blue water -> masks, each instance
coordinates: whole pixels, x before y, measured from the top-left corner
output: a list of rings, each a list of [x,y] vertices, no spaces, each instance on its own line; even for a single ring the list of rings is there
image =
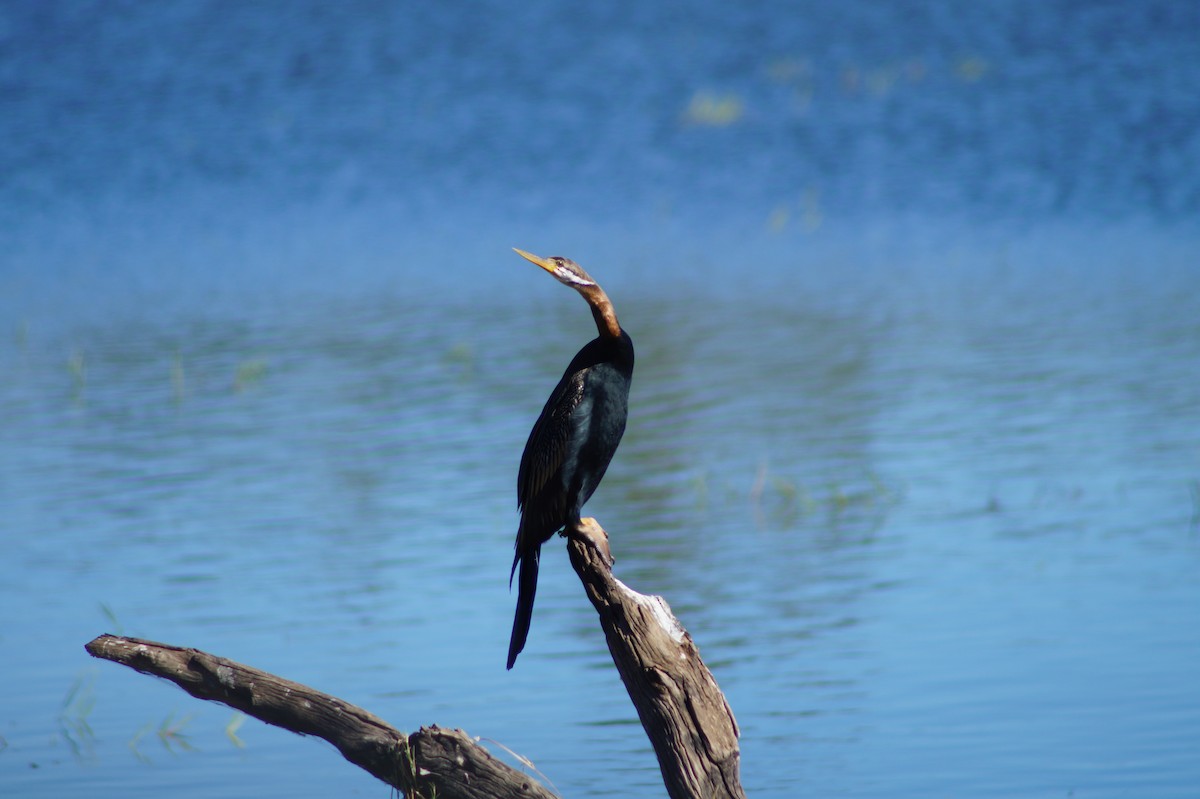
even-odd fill
[[[742,728],[743,780],[752,796],[1193,797],[1200,780],[1200,373],[1200,5],[1182,3],[626,4],[285,4],[44,2],[0,6],[0,608],[0,793],[6,796],[380,795],[383,788],[322,743],[284,733],[82,652],[95,634],[117,632],[202,648],[338,694],[403,727],[453,725],[530,758],[564,795],[663,796],[654,759],[561,547],[548,549],[529,646],[511,674],[502,668],[515,597],[507,591],[520,448],[558,373],[593,330],[583,302],[507,249],[574,256],[606,286],[639,351],[627,436],[590,509],[611,533],[620,578],[670,601],[725,691]]]

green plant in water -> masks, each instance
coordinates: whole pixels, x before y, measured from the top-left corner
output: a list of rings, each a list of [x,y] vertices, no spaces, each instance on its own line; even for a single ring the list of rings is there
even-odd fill
[[[832,507],[835,512],[840,512],[846,509],[853,501],[853,497],[844,493],[839,485],[833,484],[830,489],[830,500]]]
[[[108,621],[111,625],[113,634],[120,635],[124,635],[124,631],[123,626],[110,606],[103,602],[99,602],[99,608],[102,614]]]
[[[433,786],[433,791],[430,797],[426,797],[416,789],[419,773],[414,751],[410,741],[407,745],[402,746],[404,751],[400,753],[402,776],[396,781],[409,787],[405,792],[409,799],[436,799],[436,786]]]
[[[225,728],[225,733],[232,743],[238,748],[245,748],[245,744],[236,733],[243,724],[246,718],[244,714],[240,712],[236,712]]]
[[[140,751],[139,746],[141,739],[152,728],[152,723],[148,722],[136,731],[127,743],[127,745],[133,755],[139,762],[147,763],[152,761]]]
[[[67,362],[67,367],[72,379],[72,393],[77,398],[81,396],[86,386],[87,379],[86,368],[86,361],[82,352],[76,349],[70,353]]]
[[[444,354],[444,358],[448,363],[461,365],[465,367],[469,367],[473,366],[475,359],[474,353],[472,348],[467,342],[460,342],[449,348]]]
[[[708,507],[708,499],[709,499],[707,474],[702,472],[691,479],[695,491],[696,501],[696,509],[699,511],[706,511]]]
[[[194,750],[183,731],[193,716],[188,715],[176,720],[172,712],[160,723],[157,735],[164,747],[170,750],[174,747],[189,751]]]
[[[77,677],[68,690],[60,709],[59,720],[60,734],[67,743],[76,759],[82,760],[90,758],[94,750],[95,735],[88,722],[88,718],[95,705],[95,671],[88,671]]]
[[[127,744],[136,759],[142,762],[149,763],[150,759],[140,751],[139,746],[141,739],[153,729],[163,748],[174,754],[177,750],[186,751],[196,751],[183,731],[192,719],[192,715],[188,715],[176,720],[174,713],[170,713],[161,721],[155,730],[153,722],[148,722],[137,731]]]
[[[234,385],[236,391],[241,392],[255,386],[262,381],[267,371],[267,362],[262,359],[252,359],[241,362],[235,370]]]
[[[899,492],[886,484],[875,473],[866,474],[867,485],[830,481],[819,490],[812,491],[803,483],[787,477],[770,473],[765,460],[759,467],[749,493],[752,510],[759,525],[769,520],[782,527],[795,525],[803,518],[822,510],[834,519],[856,512],[868,511],[883,512],[899,500]]]
[[[728,126],[739,120],[743,114],[743,103],[740,97],[734,94],[716,94],[705,92],[698,92],[692,98],[683,116],[685,122],[690,124],[719,127]]]
[[[1193,480],[1190,485],[1192,505],[1192,513],[1190,521],[1190,527],[1192,534],[1200,534],[1200,480]]]
[[[173,398],[176,403],[182,402],[186,389],[186,377],[181,355],[176,351],[172,357],[170,376]]]

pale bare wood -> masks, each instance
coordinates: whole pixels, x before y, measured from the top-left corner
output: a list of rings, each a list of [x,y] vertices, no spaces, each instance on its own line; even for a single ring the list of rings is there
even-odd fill
[[[435,797],[450,799],[497,799],[508,797],[527,799],[553,799],[556,795],[522,773],[497,760],[461,730],[449,730],[430,725],[408,736],[365,710],[340,699],[258,669],[198,650],[134,638],[101,635],[86,645],[88,654],[172,681],[197,698],[223,703],[265,722],[304,735],[315,735],[334,745],[347,760],[413,799]]]
[[[662,597],[639,594],[613,576],[606,533],[594,519],[586,517],[578,528],[570,531],[568,549],[571,561],[599,617],[613,659],[657,755],[664,781],[671,799],[745,799],[740,780],[739,730],[734,715],[688,632],[679,623]]]

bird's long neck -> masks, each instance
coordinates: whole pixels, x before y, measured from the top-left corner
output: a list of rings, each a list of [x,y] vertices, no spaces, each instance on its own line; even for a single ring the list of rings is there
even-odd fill
[[[603,338],[615,339],[620,338],[622,331],[613,306],[603,289],[596,285],[584,295],[591,309],[599,334]]]

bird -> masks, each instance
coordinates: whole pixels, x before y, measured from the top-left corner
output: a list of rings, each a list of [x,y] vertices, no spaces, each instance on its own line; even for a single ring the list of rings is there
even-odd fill
[[[612,303],[598,283],[573,260],[559,256],[545,258],[514,248],[516,253],[550,273],[562,283],[576,290],[588,302],[599,334],[579,350],[552,391],[530,433],[521,458],[517,481],[517,493],[520,516],[509,586],[519,567],[518,596],[506,666],[511,670],[528,637],[537,585],[541,546],[557,532],[567,533],[579,529],[581,509],[602,480],[624,433],[628,414],[628,399],[634,365],[634,350],[631,338],[619,323]]]

